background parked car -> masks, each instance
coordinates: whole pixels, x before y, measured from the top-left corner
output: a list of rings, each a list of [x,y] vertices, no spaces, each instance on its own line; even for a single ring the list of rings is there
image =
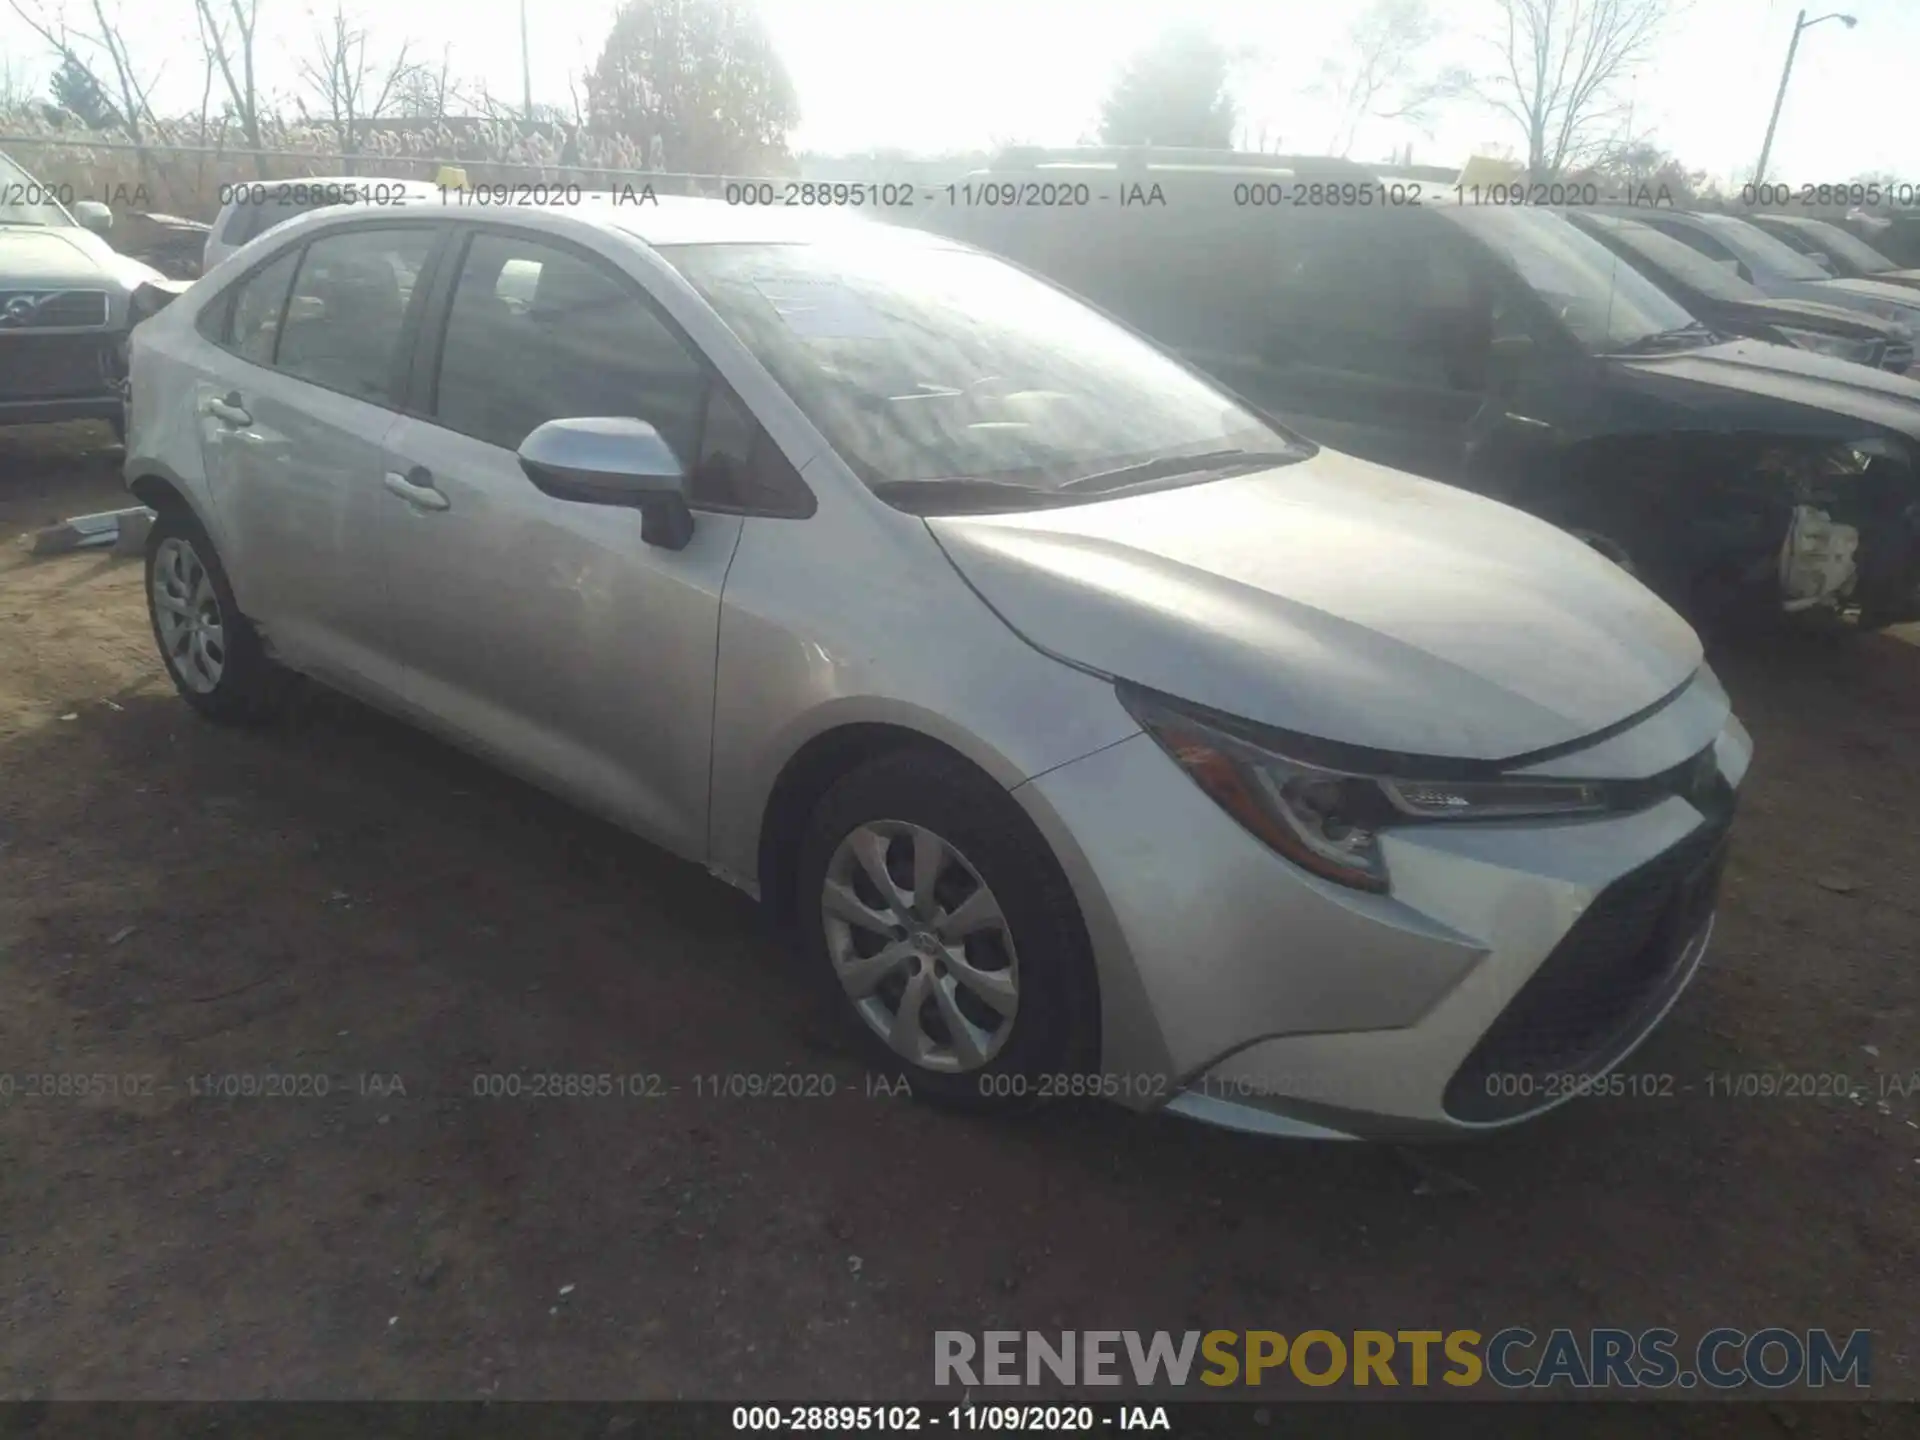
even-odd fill
[[[130,296],[145,282],[163,279],[158,270],[115,251],[103,237],[113,222],[110,210],[97,202],[80,201],[70,212],[55,192],[0,154],[0,425],[101,418],[124,434],[123,379]]]
[[[1571,222],[1619,256],[1717,333],[1787,344],[1901,374],[1908,374],[1915,365],[1913,334],[1905,326],[1858,311],[1807,300],[1772,299],[1728,269],[1689,246],[1639,221],[1583,210],[1563,211]]]
[[[1532,207],[1451,204],[1451,187],[1426,187],[1418,205],[1403,185],[1397,203],[1290,204],[1290,186],[1355,187],[1377,183],[1363,167],[1320,158],[1067,151],[1011,158],[980,179],[1120,195],[1161,191],[1162,205],[935,205],[917,221],[1005,254],[1095,300],[1316,441],[1507,500],[1568,528],[1626,564],[1698,620],[1817,607],[1854,611],[1867,626],[1920,617],[1920,483],[1912,464],[1920,432],[1920,387],[1905,379],[1787,346],[1720,339],[1643,276],[1559,215]]]
[[[1744,217],[1752,224],[1809,257],[1825,260],[1833,274],[1845,278],[1863,279],[1920,289],[1920,269],[1906,268],[1840,226],[1812,217],[1758,213]]]
[[[1609,207],[1601,211],[1640,221],[1691,246],[1773,298],[1798,298],[1850,308],[1897,321],[1920,332],[1920,294],[1903,285],[1833,275],[1829,267],[1740,218],[1719,214],[1685,212],[1654,207]]]

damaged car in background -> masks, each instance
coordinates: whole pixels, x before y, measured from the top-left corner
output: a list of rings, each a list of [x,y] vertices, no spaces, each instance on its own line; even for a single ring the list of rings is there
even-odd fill
[[[1742,337],[1792,345],[1898,374],[1915,374],[1913,332],[1901,324],[1858,311],[1806,300],[1772,298],[1689,246],[1639,221],[1578,210],[1565,212],[1569,220],[1627,262],[1715,332],[1729,338]]]
[[[1920,383],[1822,353],[1719,333],[1562,215],[1534,207],[1450,203],[1288,204],[1295,187],[1348,183],[1384,194],[1395,188],[1349,162],[1228,154],[1202,165],[1187,154],[1159,163],[1150,152],[1067,152],[1017,164],[1058,184],[1136,170],[1166,198],[1120,226],[1105,225],[1090,208],[935,208],[917,222],[992,249],[1063,283],[1207,370],[1260,410],[1326,446],[1494,496],[1553,521],[1623,565],[1705,628],[1788,612],[1813,612],[1872,628],[1920,617],[1920,494],[1914,459],[1920,438]]]
[[[111,210],[96,201],[78,201],[71,212],[63,202],[67,188],[44,185],[0,153],[0,426],[98,419],[124,434],[123,387],[131,295],[143,284],[164,280],[155,268],[119,253],[102,237],[114,222]]]

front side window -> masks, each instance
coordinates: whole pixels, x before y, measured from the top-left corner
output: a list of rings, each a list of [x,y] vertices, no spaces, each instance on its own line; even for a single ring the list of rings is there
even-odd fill
[[[1785,279],[1800,281],[1824,281],[1833,277],[1818,263],[1755,226],[1728,216],[1704,215],[1696,218],[1731,252],[1749,265],[1775,274]]]
[[[332,389],[380,404],[389,404],[397,389],[406,317],[414,286],[439,233],[423,225],[375,229],[358,229],[321,236],[306,246],[292,290],[275,359],[276,368]]]
[[[1447,216],[1484,244],[1542,300],[1584,349],[1595,354],[1613,353],[1665,332],[1680,331],[1695,324],[1694,317],[1628,263],[1557,214],[1528,206],[1449,206]]]
[[[602,416],[636,417],[653,425],[692,475],[696,467],[707,378],[706,368],[626,280],[603,262],[513,234],[475,234],[464,256],[446,323],[434,405],[435,423],[504,448],[515,450],[531,431],[551,419]]]
[[[1608,231],[1637,256],[1644,258],[1651,266],[1710,298],[1733,302],[1763,299],[1762,293],[1745,281],[1728,265],[1717,263],[1699,251],[1651,227],[1625,221],[1607,225]]]
[[[713,244],[664,247],[662,252],[706,299],[867,484],[881,488],[944,480],[1021,496],[1064,492],[1079,483],[1089,496],[1112,477],[1139,478],[1143,464],[1197,476],[1203,468],[1183,462],[1229,452],[1301,459],[1312,448],[1278,430],[1150,345],[1059,290],[989,255],[884,234],[810,245]]]
[[[1865,275],[1884,274],[1897,268],[1894,262],[1841,227],[1822,221],[1808,221],[1804,227],[1815,247],[1835,256]]]

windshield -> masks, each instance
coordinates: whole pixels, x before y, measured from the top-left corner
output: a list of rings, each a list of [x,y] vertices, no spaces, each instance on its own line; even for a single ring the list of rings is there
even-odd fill
[[[1789,280],[1824,281],[1834,278],[1821,265],[1755,226],[1729,216],[1703,214],[1695,217],[1729,248],[1735,251],[1747,262]]]
[[[1057,289],[987,255],[883,235],[829,244],[663,246],[662,252],[715,309],[867,484],[896,490],[909,482],[970,482],[979,493],[1003,487],[1014,502],[1046,493],[1057,500],[1079,480],[1085,494],[1097,493],[1106,480],[1200,478],[1229,451],[1303,459],[1313,448],[1267,423],[1148,344]]]
[[[1625,261],[1557,214],[1527,206],[1459,206],[1442,211],[1487,245],[1552,309],[1584,348],[1597,355],[1627,348],[1658,334],[1682,329],[1696,323],[1689,313]]]
[[[1637,222],[1598,220],[1599,224],[1638,256],[1642,256],[1656,269],[1714,299],[1726,301],[1748,301],[1765,298],[1762,292],[1742,279],[1730,269],[1680,241]]]
[[[43,186],[4,155],[0,155],[0,224],[71,227],[74,223],[50,188]]]
[[[1887,273],[1898,268],[1894,262],[1841,227],[1824,221],[1808,221],[1800,227],[1819,248],[1838,257],[1856,269],[1867,274]]]

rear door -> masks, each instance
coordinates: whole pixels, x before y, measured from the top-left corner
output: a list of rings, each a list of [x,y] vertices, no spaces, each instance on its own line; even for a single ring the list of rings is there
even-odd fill
[[[445,337],[417,363],[410,413],[385,437],[383,527],[391,537],[392,615],[416,712],[446,732],[684,855],[704,857],[714,678],[721,592],[743,520],[713,485],[753,459],[756,426],[688,338],[663,316],[640,284],[602,255],[551,235],[472,226],[445,271],[430,332]],[[696,521],[690,544],[677,551],[645,543],[637,510],[562,501],[537,490],[520,469],[515,448],[547,419],[628,415],[655,425],[688,470]]]
[[[425,292],[421,282],[444,226],[390,223],[329,230],[255,268],[207,318],[228,353],[225,364],[201,379],[195,398],[215,503],[229,540],[228,560],[242,604],[286,660],[352,690],[394,696],[402,687],[390,646],[382,537],[382,443],[392,424]]]

